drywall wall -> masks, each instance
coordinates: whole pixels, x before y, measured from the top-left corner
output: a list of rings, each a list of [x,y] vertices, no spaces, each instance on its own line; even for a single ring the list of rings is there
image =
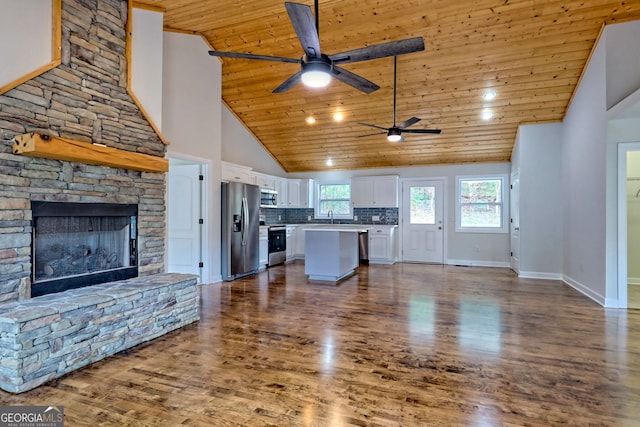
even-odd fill
[[[0,58],[2,58],[2,65],[0,69],[0,88],[52,62],[52,0],[32,0],[26,1],[0,0],[0,26],[3,34],[11,34],[11,37],[0,37]],[[23,55],[24,52],[29,52],[29,55]],[[11,60],[19,57],[21,60]]]
[[[133,8],[131,43],[131,88],[135,96],[140,102],[142,106],[158,129],[162,130],[162,114],[163,36],[163,13],[142,9]]]
[[[244,125],[226,106],[222,106],[222,160],[228,162],[251,167],[255,171],[277,176],[286,176],[285,172],[280,165]]]

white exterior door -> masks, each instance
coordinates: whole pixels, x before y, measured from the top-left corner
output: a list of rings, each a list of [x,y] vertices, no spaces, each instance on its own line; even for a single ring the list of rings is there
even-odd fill
[[[200,165],[171,165],[168,177],[168,262],[167,271],[172,272],[201,275],[200,263],[202,259],[201,248],[201,225],[199,221],[202,217],[201,210],[201,194]]]
[[[510,210],[511,214],[510,221],[510,236],[511,258],[511,267],[516,273],[520,273],[519,255],[520,253],[520,239],[519,235],[520,231],[519,218],[519,172],[515,172],[511,174],[510,197]]]
[[[431,180],[402,180],[402,207],[401,211],[402,219],[402,261],[407,262],[444,263],[444,180],[438,179]]]

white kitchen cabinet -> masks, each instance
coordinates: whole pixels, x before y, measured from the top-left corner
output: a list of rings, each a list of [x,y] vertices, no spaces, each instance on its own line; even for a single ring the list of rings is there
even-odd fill
[[[256,178],[255,173],[252,172],[251,168],[226,162],[222,162],[221,167],[221,177],[222,181],[241,182],[249,184],[256,184]]]
[[[288,179],[288,203],[287,208],[314,208],[313,198],[314,194],[313,189],[313,180],[309,179]]]
[[[295,250],[297,235],[297,226],[292,226],[286,225],[286,261],[292,261],[295,257]]]
[[[368,248],[369,262],[372,264],[391,264],[395,263],[396,253],[396,246],[395,242],[396,238],[396,233],[395,233],[397,226],[379,226],[370,228],[368,230],[369,243]]]
[[[268,226],[259,226],[259,268],[262,269],[267,267],[268,261]]]
[[[374,207],[385,208],[398,207],[398,186],[399,180],[398,176],[367,176],[365,177],[353,177],[351,180],[351,193],[352,207],[359,208],[369,208]]]
[[[259,173],[254,173],[256,179],[256,183],[261,189],[276,190],[276,177],[270,175]]]
[[[275,187],[277,194],[277,208],[288,208],[288,179],[284,178],[277,177],[275,183]]]

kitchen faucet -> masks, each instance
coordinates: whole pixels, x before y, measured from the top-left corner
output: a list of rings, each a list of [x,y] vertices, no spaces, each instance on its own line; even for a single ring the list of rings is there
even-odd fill
[[[331,209],[329,209],[328,212],[328,216],[330,219],[330,223],[333,224],[334,222],[333,214],[333,210]]]

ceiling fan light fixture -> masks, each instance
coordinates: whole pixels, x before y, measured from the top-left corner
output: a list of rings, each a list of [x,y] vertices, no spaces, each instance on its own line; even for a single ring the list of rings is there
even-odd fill
[[[390,128],[388,131],[387,140],[390,142],[400,142],[402,138],[400,130],[395,128]]]
[[[302,69],[301,80],[305,86],[313,88],[320,88],[325,87],[331,82],[331,64],[321,58],[314,58],[302,63]]]

